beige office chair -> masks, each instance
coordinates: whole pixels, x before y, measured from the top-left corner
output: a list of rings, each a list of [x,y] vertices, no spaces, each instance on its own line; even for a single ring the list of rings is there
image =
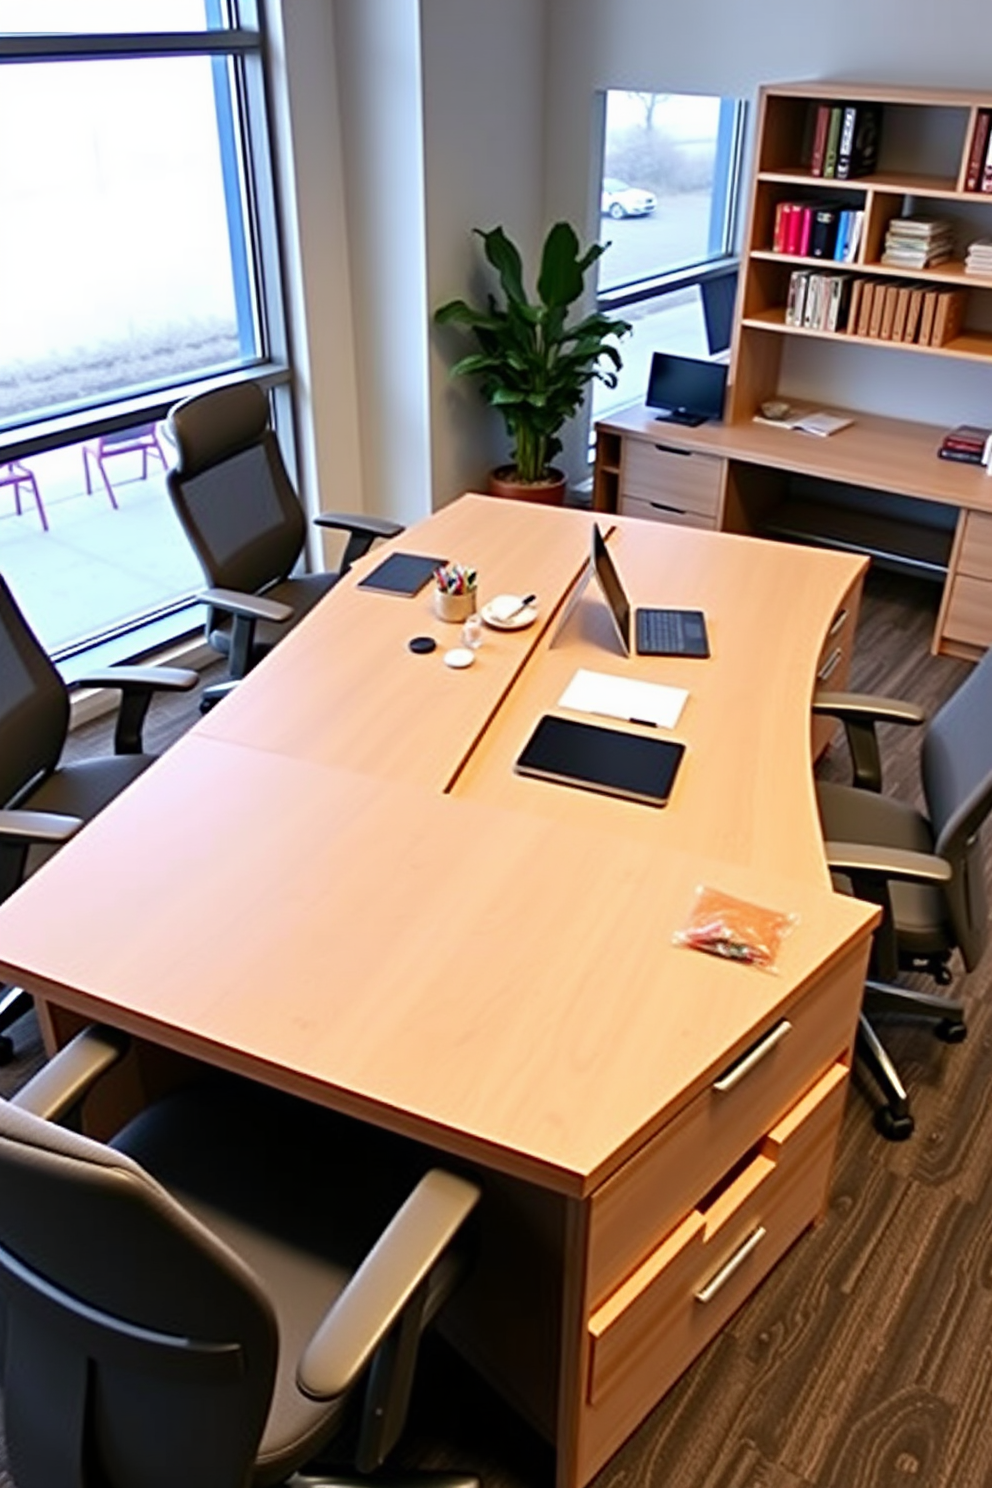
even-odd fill
[[[858,896],[883,906],[884,919],[875,936],[858,1037],[858,1051],[886,1099],[875,1115],[878,1128],[892,1140],[908,1137],[914,1128],[907,1093],[875,1029],[875,1020],[894,1015],[927,1020],[942,1039],[953,1043],[966,1037],[963,1007],[946,997],[892,984],[901,970],[928,972],[941,986],[951,982],[950,957],[957,948],[968,971],[976,966],[987,944],[989,909],[981,829],[992,807],[992,650],[926,726],[921,753],[921,774],[927,813],[881,794],[881,763],[875,731],[877,721],[920,726],[926,716],[913,705],[882,698],[823,693],[815,699],[814,711],[842,719],[848,736],[854,773],[854,786],[819,782],[817,794],[830,869]]]
[[[260,385],[248,382],[217,389],[185,400],[172,409],[167,425],[177,452],[176,464],[166,478],[175,511],[195,551],[210,587],[199,596],[208,604],[206,631],[209,644],[228,660],[229,683],[205,690],[204,707],[210,707],[296,624],[376,540],[393,537],[403,529],[397,522],[354,514],[327,512],[315,517],[317,525],[349,533],[340,570],[331,573],[295,573],[305,542],[306,518],[285,467],[269,418],[269,400]]]
[[[420,1331],[451,1293],[466,1258],[459,1234],[481,1195],[473,1183],[438,1168],[413,1144],[234,1077],[208,1077],[181,1089],[140,1114],[108,1145],[57,1125],[127,1046],[121,1035],[91,1028],[8,1103],[0,1102],[0,1382],[9,1459],[18,1488],[242,1488],[289,1482],[295,1488],[345,1480],[298,1475],[340,1431],[349,1399],[366,1390],[355,1460],[362,1474],[378,1468],[402,1431]],[[423,1482],[470,1488],[475,1478],[449,1475]]]
[[[0,576],[0,902],[7,898],[48,855],[90,820],[152,763],[153,756],[143,752],[142,724],[155,691],[187,691],[197,684],[197,673],[184,669],[149,667],[113,667],[89,673],[79,685],[115,688],[122,694],[115,733],[115,755],[66,765],[60,763],[70,723],[69,695],[62,678],[28,624],[6,582]],[[31,1005],[27,995],[15,988],[0,987],[0,1065],[9,1061],[15,1050],[7,1030]]]

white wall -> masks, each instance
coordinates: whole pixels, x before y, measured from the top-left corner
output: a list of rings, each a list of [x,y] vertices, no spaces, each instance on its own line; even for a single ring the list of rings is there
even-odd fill
[[[502,224],[530,263],[544,233],[545,0],[421,0],[428,303],[432,311],[455,296],[478,302],[488,280],[480,245],[471,230]],[[488,469],[505,459],[508,447],[501,423],[482,403],[474,384],[449,381],[447,370],[456,357],[473,348],[453,331],[431,330],[430,395],[434,503],[440,506],[467,489],[483,489]]]

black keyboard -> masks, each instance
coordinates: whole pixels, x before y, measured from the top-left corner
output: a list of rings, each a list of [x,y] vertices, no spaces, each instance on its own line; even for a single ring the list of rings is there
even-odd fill
[[[636,610],[636,650],[641,655],[678,655],[694,657],[708,657],[709,649],[704,616],[701,611],[664,609],[641,609]]]

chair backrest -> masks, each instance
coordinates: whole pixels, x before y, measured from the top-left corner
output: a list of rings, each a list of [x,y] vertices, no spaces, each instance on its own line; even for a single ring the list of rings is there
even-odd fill
[[[954,867],[954,877],[947,890],[950,911],[955,934],[967,967],[973,968],[983,952],[988,936],[989,902],[980,831],[992,807],[992,653],[990,649],[963,684],[930,721],[922,748],[921,762],[923,785],[937,853],[946,858]]]
[[[288,576],[300,556],[306,536],[306,518],[287,473],[269,419],[268,398],[255,382],[225,387],[187,399],[172,409],[167,422],[178,454],[175,466],[167,473],[167,486],[175,509],[211,585],[256,593]]]
[[[277,1345],[275,1315],[252,1274],[130,1158],[0,1101],[0,1365],[8,1452],[18,1488],[48,1488],[68,1482],[87,1488],[242,1488],[248,1482],[272,1395]]]

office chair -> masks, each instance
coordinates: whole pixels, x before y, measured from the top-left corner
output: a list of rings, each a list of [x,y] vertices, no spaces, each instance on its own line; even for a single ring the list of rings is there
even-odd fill
[[[901,1015],[929,1021],[943,1040],[956,1043],[966,1036],[963,1007],[948,998],[891,984],[901,970],[927,972],[942,987],[950,982],[949,958],[957,947],[967,970],[975,969],[987,942],[989,909],[980,829],[992,808],[992,654],[990,650],[952,697],[937,712],[924,730],[920,768],[927,813],[881,794],[881,763],[875,731],[876,722],[923,725],[926,716],[915,706],[882,698],[823,693],[814,700],[814,711],[841,719],[850,743],[854,785],[818,782],[817,793],[828,863],[833,873],[843,875],[855,895],[881,905],[884,919],[875,934],[858,1035],[858,1051],[886,1100],[876,1113],[876,1125],[885,1136],[896,1140],[908,1137],[914,1128],[907,1093],[874,1027],[876,1018]]]
[[[177,515],[195,551],[210,587],[199,596],[208,604],[206,631],[209,644],[228,660],[229,681],[204,692],[203,708],[211,707],[297,623],[377,539],[397,536],[402,525],[387,520],[344,513],[321,513],[314,519],[318,525],[349,533],[340,571],[294,575],[305,542],[306,518],[286,470],[269,417],[269,400],[260,385],[247,381],[188,398],[172,409],[167,423],[178,457],[167,477],[167,486]]]
[[[54,1123],[71,1115],[94,1082],[126,1052],[126,1039],[109,1029],[87,1029],[8,1103],[0,1101],[0,1358],[7,1448],[19,1488],[246,1488],[287,1482],[296,1488],[345,1480],[297,1475],[339,1433],[358,1384],[366,1386],[356,1459],[361,1474],[378,1468],[402,1431],[420,1333],[450,1294],[464,1265],[459,1233],[481,1195],[474,1184],[430,1165],[416,1145],[232,1076],[207,1077],[180,1089],[139,1114],[107,1145]],[[445,1488],[477,1484],[473,1477],[444,1475]]]
[[[58,763],[69,731],[70,701],[64,682],[22,614],[6,582],[0,577],[0,868],[0,903],[18,887],[24,877],[149,766],[154,756],[143,753],[142,728],[154,691],[187,691],[197,683],[197,673],[181,669],[148,667],[114,667],[90,673],[80,685],[120,689],[121,695],[115,734],[115,755],[62,766]],[[30,1006],[30,997],[19,989],[0,986],[0,1065],[12,1059],[15,1047],[6,1031]]]

